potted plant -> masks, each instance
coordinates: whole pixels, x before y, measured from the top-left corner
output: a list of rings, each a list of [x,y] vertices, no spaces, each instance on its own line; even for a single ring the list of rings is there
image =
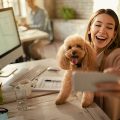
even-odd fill
[[[76,17],[76,13],[74,9],[69,7],[64,7],[60,8],[60,15],[62,18],[66,20],[73,19]]]

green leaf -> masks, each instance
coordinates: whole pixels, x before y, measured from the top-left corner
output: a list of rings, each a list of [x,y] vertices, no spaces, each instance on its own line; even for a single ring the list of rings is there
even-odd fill
[[[66,7],[62,7],[60,10],[60,15],[63,19],[67,20],[70,19],[74,19],[75,17],[75,10],[72,8]]]

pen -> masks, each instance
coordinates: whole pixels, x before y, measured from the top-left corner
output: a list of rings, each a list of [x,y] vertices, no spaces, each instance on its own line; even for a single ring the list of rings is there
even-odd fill
[[[49,79],[45,80],[45,82],[61,82],[58,80],[52,80]]]

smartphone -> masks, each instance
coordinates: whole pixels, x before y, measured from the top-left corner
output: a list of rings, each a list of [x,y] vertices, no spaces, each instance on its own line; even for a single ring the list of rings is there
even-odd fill
[[[96,91],[97,89],[95,84],[101,82],[115,82],[119,80],[120,80],[120,76],[115,75],[101,72],[95,72],[97,71],[91,72],[84,72],[76,71],[78,72],[74,72],[72,75],[73,89],[76,91]]]

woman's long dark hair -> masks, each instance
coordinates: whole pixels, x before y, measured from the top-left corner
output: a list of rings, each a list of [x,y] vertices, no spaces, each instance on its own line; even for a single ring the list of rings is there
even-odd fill
[[[115,22],[115,31],[116,33],[114,38],[109,45],[105,48],[105,52],[108,52],[109,50],[109,52],[115,49],[115,48],[119,48],[120,46],[120,29],[119,20],[117,14],[111,9],[100,9],[94,13],[91,17],[88,24],[87,30],[85,35],[85,39],[87,40],[92,44],[91,36],[88,32],[90,29],[90,27],[96,16],[100,15],[101,14],[107,14],[113,18]]]

